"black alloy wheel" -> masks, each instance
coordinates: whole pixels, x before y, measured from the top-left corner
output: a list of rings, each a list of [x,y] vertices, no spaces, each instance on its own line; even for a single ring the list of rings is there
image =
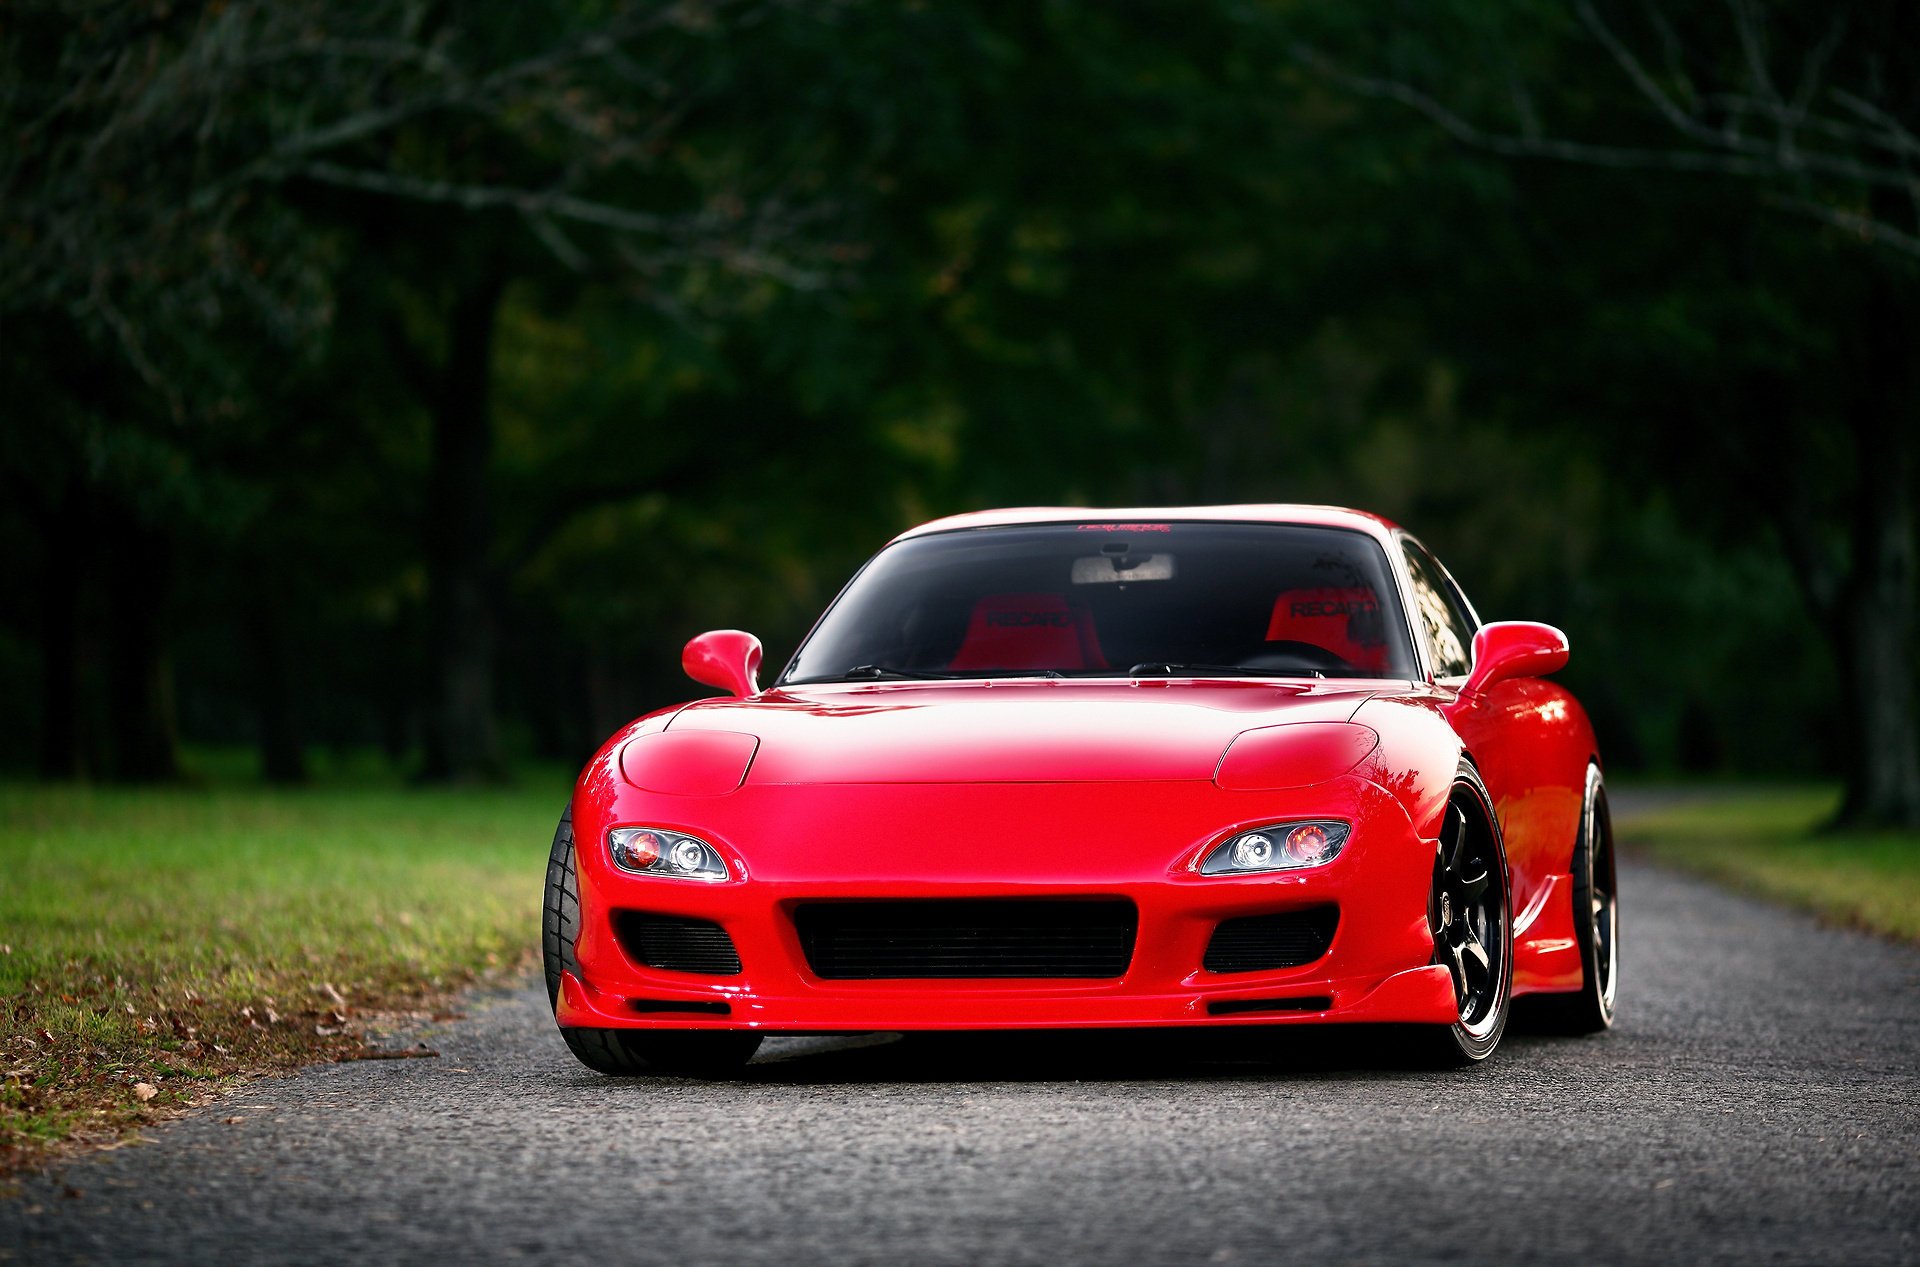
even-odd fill
[[[1460,1018],[1434,1035],[1438,1054],[1446,1063],[1474,1063],[1485,1059],[1498,1044],[1510,1012],[1512,964],[1511,925],[1508,878],[1503,846],[1487,793],[1472,768],[1464,765],[1445,812],[1435,858],[1428,910],[1428,925],[1434,940],[1434,962],[1447,968]]]
[[[1613,834],[1602,775],[1596,764],[1588,769],[1582,813],[1571,864],[1572,882],[1571,897],[1576,939],[1584,966],[1581,990],[1573,993],[1545,996],[1540,1001],[1543,1018],[1550,1027],[1567,1034],[1598,1033],[1612,1027],[1616,1005],[1619,946],[1619,906]]]
[[[657,1073],[677,1073],[698,1076],[719,1076],[746,1064],[761,1044],[761,1034],[726,1030],[627,1030],[561,1026],[560,1033],[571,1053],[591,1070],[611,1076],[634,1076]],[[575,845],[570,806],[559,822],[550,852],[546,880],[542,926],[543,966],[550,1004],[557,1005],[562,971],[578,972],[574,950],[581,924]]]

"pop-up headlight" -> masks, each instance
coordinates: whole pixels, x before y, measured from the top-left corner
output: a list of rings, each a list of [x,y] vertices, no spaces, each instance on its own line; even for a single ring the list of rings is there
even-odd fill
[[[1317,866],[1332,860],[1341,850],[1350,832],[1349,824],[1336,821],[1307,821],[1275,824],[1254,829],[1236,835],[1215,848],[1201,861],[1200,872],[1207,875],[1235,875],[1299,869]]]
[[[686,834],[653,827],[623,827],[609,830],[607,840],[609,853],[615,865],[626,871],[657,876],[706,881],[722,881],[730,878],[729,870],[717,851],[704,841]]]

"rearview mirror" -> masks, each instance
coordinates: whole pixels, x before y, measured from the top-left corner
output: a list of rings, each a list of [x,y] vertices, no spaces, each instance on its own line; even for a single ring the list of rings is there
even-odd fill
[[[682,669],[695,681],[722,689],[737,697],[744,698],[758,693],[757,675],[762,659],[762,644],[755,635],[737,630],[718,630],[701,634],[689,641],[683,650]]]
[[[1569,643],[1566,635],[1554,626],[1533,622],[1512,621],[1491,623],[1482,627],[1473,639],[1471,671],[1462,688],[1463,693],[1480,693],[1496,683],[1507,679],[1546,676],[1565,666],[1569,656]]]

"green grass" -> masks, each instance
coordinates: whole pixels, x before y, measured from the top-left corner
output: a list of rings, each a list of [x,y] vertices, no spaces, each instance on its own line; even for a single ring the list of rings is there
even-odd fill
[[[1743,890],[1816,912],[1831,921],[1910,941],[1920,941],[1920,832],[1821,832],[1838,805],[1838,794],[1830,789],[1714,790],[1704,799],[1621,820],[1617,828],[1625,848]]]
[[[522,965],[536,944],[545,848],[567,790],[563,779],[547,775],[510,790],[417,791],[367,786],[297,791],[0,786],[0,1171],[70,1136],[109,1137],[187,1103],[211,1081],[364,1050],[356,1024],[371,1013],[420,1007],[485,974]]]

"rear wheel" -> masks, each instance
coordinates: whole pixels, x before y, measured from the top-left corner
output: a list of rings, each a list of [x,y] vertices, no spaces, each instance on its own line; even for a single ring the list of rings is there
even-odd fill
[[[1576,941],[1582,955],[1583,987],[1576,993],[1546,996],[1541,999],[1543,1017],[1549,1025],[1567,1033],[1596,1033],[1610,1028],[1614,1020],[1618,961],[1618,898],[1613,837],[1602,777],[1598,766],[1589,766],[1581,821],[1572,860],[1571,894]]]
[[[746,1064],[761,1044],[760,1034],[735,1031],[674,1031],[606,1029],[560,1026],[560,1034],[573,1055],[591,1070],[613,1076],[632,1076],[660,1072],[708,1075],[725,1073]],[[575,843],[569,807],[559,822],[549,856],[542,921],[543,964],[550,1005],[557,1005],[562,971],[578,972],[574,951],[581,923]]]
[[[1437,1064],[1471,1064],[1486,1059],[1498,1045],[1507,1023],[1511,1002],[1511,925],[1508,877],[1504,848],[1490,798],[1473,767],[1463,763],[1444,816],[1434,863],[1427,922],[1434,939],[1434,962],[1447,968],[1460,1018],[1451,1025],[1428,1027],[1424,1039]]]

